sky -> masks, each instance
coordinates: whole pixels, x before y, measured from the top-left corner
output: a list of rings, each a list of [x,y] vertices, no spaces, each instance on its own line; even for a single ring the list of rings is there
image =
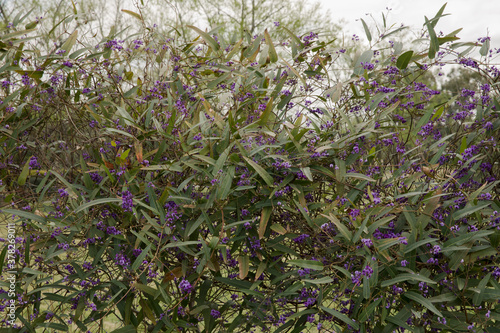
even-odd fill
[[[424,15],[431,19],[447,1],[433,0],[334,0],[318,0],[324,8],[328,8],[335,21],[344,17],[346,24],[345,28],[350,32],[355,33],[363,39],[365,35],[360,18],[364,19],[369,26],[374,26],[372,19],[367,14],[371,14],[378,22],[382,22],[381,12],[387,13],[387,8],[392,8],[388,17],[388,23],[396,23],[396,27],[402,23],[420,31],[425,20]],[[491,36],[491,47],[500,48],[500,0],[448,0],[444,13],[452,14],[442,17],[435,28],[436,32],[442,31],[446,34],[460,28],[464,29],[458,34],[461,42],[470,41],[476,41],[480,37]]]

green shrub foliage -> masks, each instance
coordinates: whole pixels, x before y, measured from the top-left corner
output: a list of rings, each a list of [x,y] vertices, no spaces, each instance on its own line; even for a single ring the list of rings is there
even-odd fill
[[[297,332],[308,331],[333,332],[452,332],[461,331],[494,332],[500,318],[500,271],[498,253],[500,238],[500,205],[498,198],[500,105],[497,98],[499,70],[489,61],[498,50],[490,50],[488,36],[474,43],[460,42],[455,32],[445,35],[434,32],[444,8],[433,19],[426,19],[425,32],[417,43],[405,45],[392,39],[401,28],[366,28],[371,47],[358,43],[355,49],[321,39],[314,33],[298,36],[279,25],[290,38],[274,42],[267,31],[229,46],[217,41],[217,36],[190,26],[200,37],[186,45],[177,41],[175,31],[166,37],[149,28],[120,40],[112,34],[96,46],[81,43],[76,30],[48,54],[41,54],[29,44],[36,35],[36,21],[26,24],[20,16],[1,35],[0,170],[3,220],[15,225],[15,238],[5,235],[1,254],[3,327],[21,332],[58,331],[102,332],[112,325],[116,332]],[[434,75],[446,62],[479,74],[481,83],[452,95],[439,92]],[[9,272],[16,272],[15,296],[9,294]],[[15,322],[9,316],[10,299],[16,303]],[[470,58],[473,50],[480,53],[477,59]]]

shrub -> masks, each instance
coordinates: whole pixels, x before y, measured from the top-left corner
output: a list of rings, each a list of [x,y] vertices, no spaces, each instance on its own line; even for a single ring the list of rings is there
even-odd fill
[[[320,41],[314,33],[274,43],[266,31],[249,42],[221,46],[214,37],[192,26],[201,37],[186,45],[148,30],[120,41],[111,36],[96,47],[79,45],[76,31],[55,52],[42,56],[31,50],[20,29],[3,35],[2,100],[1,177],[5,203],[1,213],[16,225],[16,239],[10,236],[1,254],[4,281],[15,272],[15,297],[4,283],[4,326],[12,326],[8,305],[15,299],[17,331],[28,332],[36,329],[96,331],[107,329],[105,322],[118,322],[117,332],[201,331],[216,332],[325,330],[370,332],[415,331],[493,331],[499,319],[500,271],[497,253],[500,240],[498,189],[498,108],[497,68],[488,63],[489,39],[482,40],[479,61],[459,52],[471,45],[457,42],[456,34],[438,35],[433,31],[445,7],[427,25],[427,50],[407,49],[389,38],[396,30],[388,29],[363,52],[352,54],[350,49],[329,49],[330,41]],[[459,64],[481,74],[487,83],[448,98],[433,84],[431,70],[446,62]]]

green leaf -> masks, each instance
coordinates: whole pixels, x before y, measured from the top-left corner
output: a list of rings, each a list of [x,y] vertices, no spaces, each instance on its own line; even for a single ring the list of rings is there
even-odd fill
[[[248,274],[249,270],[249,258],[247,255],[243,255],[238,257],[239,269],[239,278],[243,280],[244,279],[245,279]]]
[[[196,245],[200,244],[200,241],[185,241],[183,242],[173,242],[168,244],[163,248],[179,247],[183,246]]]
[[[363,174],[357,173],[346,173],[345,176],[347,178],[355,178],[364,180],[372,182],[375,182],[376,180],[370,177]]]
[[[145,258],[148,254],[150,250],[152,245],[150,244],[145,248],[147,249],[143,249],[132,265],[131,268],[132,271],[136,271],[142,263]]]
[[[491,276],[491,273],[488,273],[480,282],[478,285],[479,292],[473,295],[473,303],[475,306],[479,306],[482,303],[484,294],[485,292],[485,288],[489,281]]]
[[[31,157],[26,161],[26,162],[19,176],[17,181],[20,186],[23,186],[26,182],[29,172],[29,164]]]
[[[243,40],[244,39],[240,39],[240,40],[232,49],[228,54],[226,57],[227,62],[228,61],[232,59],[231,58],[236,54],[236,52],[240,50]]]
[[[41,323],[37,325],[37,327],[41,327],[50,328],[55,330],[64,331],[68,332],[68,327],[67,325],[53,322],[48,322],[50,323],[44,322],[46,323]]]
[[[64,53],[67,55],[69,54],[72,47],[73,47],[76,42],[78,34],[78,30],[75,30],[64,43],[61,47],[60,49],[67,51]]]
[[[414,281],[425,282],[429,284],[436,284],[436,282],[431,279],[419,274],[417,274],[403,273],[392,279],[388,280],[385,281],[381,283],[381,287],[384,287],[399,283],[399,282],[408,281]]]
[[[490,46],[490,40],[488,39],[484,41],[480,49],[479,53],[483,56],[487,56]]]
[[[413,51],[407,51],[398,57],[396,64],[396,66],[400,69],[406,69],[413,55]]]
[[[418,248],[419,247],[426,244],[431,243],[438,241],[439,240],[434,238],[431,238],[427,239],[421,240],[412,244],[410,244],[404,249],[404,253],[407,253]]]
[[[204,40],[212,49],[214,51],[218,51],[220,48],[219,44],[207,33],[196,27],[194,26],[188,25],[186,26],[196,31]]]
[[[305,47],[304,46],[300,39],[291,31],[285,27],[282,27],[283,31],[284,29],[285,31],[297,45],[299,48],[299,50],[301,50]]]
[[[330,215],[326,216],[328,215],[320,214],[330,220],[333,224],[334,223],[337,229],[340,233],[347,241],[351,242],[352,238],[352,234],[344,224],[340,221],[335,216],[330,213]]]
[[[157,289],[156,291],[156,289],[143,284],[138,283],[134,283],[133,286],[134,287],[154,297],[155,297],[159,294]]]
[[[370,303],[361,313],[359,317],[359,321],[361,322],[365,322],[375,309],[382,300],[382,298],[380,298],[374,302]]]
[[[2,213],[5,213],[14,215],[42,223],[46,223],[46,219],[42,216],[36,215],[30,212],[17,210],[15,209],[2,209]]]
[[[344,314],[341,313],[335,310],[328,308],[324,306],[320,306],[320,308],[326,312],[342,321],[357,330],[359,327],[358,323],[352,320]]]
[[[83,204],[76,209],[75,212],[76,213],[77,213],[84,210],[88,208],[96,205],[109,203],[116,202],[120,202],[123,200],[120,198],[100,198],[102,199],[97,199]]]
[[[296,69],[283,59],[282,60],[295,75],[296,76],[300,79],[304,87],[308,87],[307,86],[305,79],[303,77]]]
[[[300,169],[305,176],[306,176],[308,180],[312,181],[314,180],[310,169],[309,167],[302,167],[304,168],[300,168]]]
[[[272,212],[272,207],[268,206],[263,208],[261,213],[261,217],[259,227],[259,239],[262,239],[264,236],[267,226],[269,220]]]
[[[451,302],[455,300],[458,297],[453,293],[445,293],[447,294],[442,294],[434,297],[428,298],[429,301],[433,303]]]
[[[245,156],[243,156],[243,157],[248,164],[259,174],[266,183],[267,185],[272,186],[273,184],[273,179],[265,169],[264,169],[252,160],[249,158]]]
[[[224,175],[220,184],[217,189],[216,196],[217,194],[217,199],[222,200],[226,199],[229,194],[231,190],[231,186],[234,178],[235,172],[235,166],[230,166],[227,170],[225,175]]]
[[[267,29],[264,31],[264,35],[266,42],[266,43],[269,47],[269,54],[271,63],[273,63],[277,61],[278,60],[278,56],[273,43]]]
[[[327,276],[317,279],[303,279],[302,281],[309,283],[316,284],[316,285],[323,284],[328,284],[334,281],[333,280],[333,279]]]
[[[439,49],[439,42],[438,40],[433,26],[429,21],[427,17],[425,17],[426,24],[428,31],[430,39],[430,45],[428,53],[428,57],[432,59],[434,58],[436,53]]]
[[[367,25],[363,19],[361,19],[361,21],[363,25],[363,27],[365,31],[365,33],[369,42],[371,42],[372,38],[370,31]]]
[[[137,333],[137,329],[132,325],[128,325],[121,328],[116,329],[109,333]]]
[[[468,137],[464,136],[461,141],[460,150],[460,154],[463,154],[464,152],[467,148],[467,138]]]
[[[454,220],[458,220],[475,212],[483,209],[491,204],[491,202],[489,201],[481,201],[475,206],[468,206],[468,205],[462,209],[457,211],[452,215]]]
[[[411,291],[408,291],[403,294],[405,297],[410,299],[416,302],[425,307],[436,314],[437,315],[441,317],[443,317],[442,313],[427,299],[425,298],[421,295]]]
[[[142,21],[142,19],[141,15],[135,12],[129,10],[123,9],[121,11],[132,16],[141,21]]]
[[[4,262],[5,264],[5,258],[8,248],[8,246],[4,246],[2,251],[0,255],[0,274],[2,274],[3,270]]]
[[[289,260],[288,263],[304,268],[316,270],[323,270],[323,265],[321,262],[312,260],[304,260],[299,259],[295,260]]]
[[[260,118],[259,123],[260,125],[264,125],[266,124],[269,117],[272,112],[273,106],[273,97],[271,97],[267,104],[265,109],[261,115]]]

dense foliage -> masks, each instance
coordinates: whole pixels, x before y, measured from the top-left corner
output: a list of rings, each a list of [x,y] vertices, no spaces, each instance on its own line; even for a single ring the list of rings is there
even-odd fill
[[[274,43],[267,30],[252,39],[228,45],[192,26],[200,37],[186,45],[178,41],[174,32],[166,37],[149,28],[120,41],[112,33],[97,46],[81,44],[76,31],[48,55],[29,47],[37,21],[26,24],[20,15],[1,36],[1,88],[0,189],[3,201],[2,218],[16,224],[15,264],[7,264],[9,237],[1,254],[3,327],[10,327],[7,271],[16,270],[16,319],[13,332],[45,331],[96,332],[117,328],[115,332],[202,332],[332,332],[455,331],[498,332],[500,285],[500,204],[498,195],[500,106],[498,96],[499,69],[489,63],[497,50],[490,50],[487,36],[476,43],[459,43],[455,33],[437,36],[434,29],[445,7],[432,19],[426,20],[426,32],[416,44],[426,49],[411,48],[392,39],[401,28],[380,27],[366,31],[371,47],[357,45],[358,53],[321,39],[314,32],[299,37],[282,26],[275,26],[290,38]],[[481,83],[452,95],[439,93],[431,69],[442,69],[445,63],[454,63],[480,75]],[[478,45],[481,59],[471,59],[469,54]]]

